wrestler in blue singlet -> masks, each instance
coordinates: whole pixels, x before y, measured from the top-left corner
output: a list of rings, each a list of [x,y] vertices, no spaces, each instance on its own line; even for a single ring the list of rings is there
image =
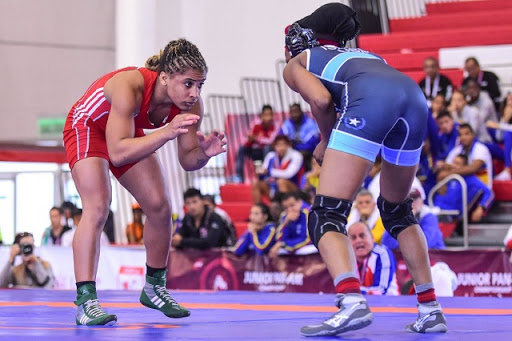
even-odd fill
[[[381,57],[360,49],[353,49],[324,45],[306,50],[308,57],[307,70],[318,77],[331,94],[333,100],[340,114],[338,121],[331,135],[328,146],[330,148],[356,155],[374,162],[382,146],[382,157],[390,163],[402,166],[413,166],[419,162],[423,140],[427,123],[428,111],[426,100],[419,86],[410,78],[388,65]]]

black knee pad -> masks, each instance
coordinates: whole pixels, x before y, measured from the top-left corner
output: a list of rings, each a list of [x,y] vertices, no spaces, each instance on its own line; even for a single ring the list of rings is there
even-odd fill
[[[327,232],[331,231],[341,233],[347,235],[346,226],[348,214],[350,213],[352,202],[346,200],[333,198],[327,196],[317,195],[309,213],[308,220],[308,229],[309,235],[316,247],[318,247],[318,243],[321,237]]]
[[[384,227],[392,237],[397,238],[398,234],[410,226],[417,224],[419,224],[412,211],[412,204],[413,200],[410,198],[398,204],[391,203],[386,200],[380,195],[377,200],[377,204]]]

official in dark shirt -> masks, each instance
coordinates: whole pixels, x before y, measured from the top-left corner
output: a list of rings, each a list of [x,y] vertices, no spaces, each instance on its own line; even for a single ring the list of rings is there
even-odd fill
[[[426,75],[419,83],[419,85],[426,97],[429,108],[431,105],[431,103],[437,94],[442,94],[447,102],[449,101],[452,95],[453,87],[451,80],[446,76],[440,73],[439,72],[439,65],[437,59],[433,57],[427,57],[424,61],[424,65],[423,69]]]
[[[225,221],[221,217],[206,206],[203,202],[201,192],[194,188],[190,188],[184,194],[185,205],[187,212],[182,221],[182,224],[173,237],[172,242],[172,246],[179,248],[185,248],[206,249],[216,247],[220,247],[229,246],[228,241],[230,237],[230,231],[226,225]]]

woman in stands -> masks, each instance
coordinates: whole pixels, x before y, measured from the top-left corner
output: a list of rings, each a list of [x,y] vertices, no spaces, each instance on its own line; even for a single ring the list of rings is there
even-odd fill
[[[373,316],[360,290],[360,283],[355,266],[354,253],[347,237],[346,224],[353,200],[379,153],[382,155],[381,192],[377,202],[384,226],[392,236],[398,239],[401,251],[414,281],[418,300],[419,318],[405,328],[411,332],[446,332],[446,322],[434,291],[425,238],[411,210],[411,200],[407,198],[417,169],[427,122],[427,104],[421,89],[413,80],[389,66],[380,57],[362,50],[344,48],[346,41],[355,38],[361,28],[355,11],[339,3],[330,3],[321,7],[310,15],[296,22],[287,29],[286,42],[288,63],[284,70],[284,80],[307,101],[318,124],[323,138],[313,154],[322,166],[319,185],[308,223],[309,233],[320,252],[334,281],[337,293],[336,301],[339,311],[319,325],[304,326],[300,331],[307,336],[333,335],[365,327],[372,322]]]
[[[236,255],[240,256],[249,251],[253,251],[257,254],[267,254],[274,244],[275,240],[276,229],[274,223],[270,221],[270,210],[268,206],[262,203],[259,203],[252,206],[250,213],[247,231],[242,234],[233,249],[233,251]]]
[[[117,317],[104,311],[98,303],[95,284],[99,253],[100,236],[107,218],[112,197],[109,169],[119,181],[137,200],[147,217],[144,232],[147,257],[146,283],[140,297],[140,302],[147,307],[159,310],[167,316],[176,318],[189,316],[190,312],[175,301],[165,289],[167,265],[172,227],[169,187],[155,151],[171,140],[178,139],[179,162],[185,170],[195,170],[204,166],[211,157],[223,152],[226,141],[223,133],[215,132],[206,137],[199,131],[203,110],[200,94],[207,73],[207,66],[197,46],[184,39],[169,42],[160,54],[147,59],[146,68],[130,67],[114,71],[103,76],[93,83],[86,92],[70,110],[64,130],[64,141],[68,159],[74,181],[82,200],[83,214],[73,241],[74,265],[77,289],[77,306],[76,321],[77,325],[112,325],[116,323]],[[142,129],[161,128],[146,137]]]

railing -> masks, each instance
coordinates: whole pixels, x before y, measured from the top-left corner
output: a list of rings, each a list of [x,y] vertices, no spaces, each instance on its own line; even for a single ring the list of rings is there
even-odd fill
[[[451,174],[442,180],[434,186],[431,190],[428,195],[428,203],[430,207],[434,207],[433,201],[433,197],[436,192],[442,187],[452,180],[456,180],[461,184],[462,196],[462,209],[463,231],[463,245],[465,249],[469,247],[468,218],[467,205],[467,187],[466,183],[464,179],[461,175],[455,174]],[[458,215],[460,212],[457,210],[440,210],[438,214],[441,215]]]

